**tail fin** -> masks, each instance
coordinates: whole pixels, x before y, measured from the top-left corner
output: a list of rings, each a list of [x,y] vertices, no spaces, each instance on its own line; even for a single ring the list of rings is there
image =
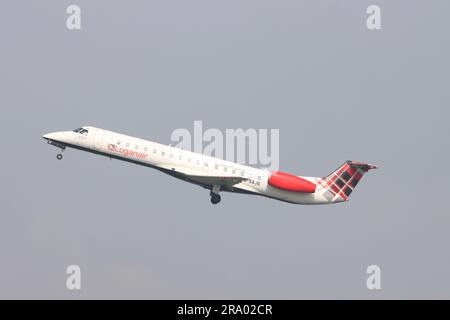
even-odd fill
[[[347,201],[350,195],[364,174],[370,170],[378,168],[378,166],[354,161],[347,161],[333,172],[327,176],[318,180],[318,184],[322,189],[326,198],[331,202],[338,202]]]

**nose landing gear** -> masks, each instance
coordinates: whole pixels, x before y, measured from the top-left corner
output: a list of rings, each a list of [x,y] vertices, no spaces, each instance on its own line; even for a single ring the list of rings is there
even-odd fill
[[[60,146],[61,152],[62,153],[57,154],[56,158],[59,160],[62,160],[63,156],[62,152],[64,152],[65,148],[65,146]]]
[[[53,140],[49,138],[44,138],[46,139],[48,144],[52,145],[60,149],[61,151],[61,153],[57,154],[56,158],[59,160],[61,160],[63,157],[62,153],[65,149],[67,147],[63,144],[57,141]]]

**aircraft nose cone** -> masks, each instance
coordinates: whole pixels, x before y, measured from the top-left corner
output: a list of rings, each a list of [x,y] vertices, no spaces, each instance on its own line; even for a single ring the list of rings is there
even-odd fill
[[[57,141],[62,140],[65,138],[66,134],[65,132],[53,132],[45,134],[41,137],[47,140],[53,140]]]
[[[45,134],[41,137],[48,140],[54,138],[55,134],[56,133],[49,133]]]

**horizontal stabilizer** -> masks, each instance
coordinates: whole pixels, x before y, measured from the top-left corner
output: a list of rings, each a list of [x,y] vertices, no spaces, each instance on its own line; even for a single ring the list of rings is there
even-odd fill
[[[376,165],[370,164],[354,161],[348,161],[348,163],[351,167],[358,168],[359,168],[367,172],[368,171],[372,169],[376,169],[379,167]]]

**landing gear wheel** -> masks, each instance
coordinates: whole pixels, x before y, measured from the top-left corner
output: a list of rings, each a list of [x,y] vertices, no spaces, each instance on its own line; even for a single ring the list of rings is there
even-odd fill
[[[60,160],[64,157],[63,156],[62,154],[57,154],[57,156],[56,156],[58,160]]]
[[[211,196],[211,203],[214,204],[218,204],[221,200],[221,196],[218,194],[212,193]]]

